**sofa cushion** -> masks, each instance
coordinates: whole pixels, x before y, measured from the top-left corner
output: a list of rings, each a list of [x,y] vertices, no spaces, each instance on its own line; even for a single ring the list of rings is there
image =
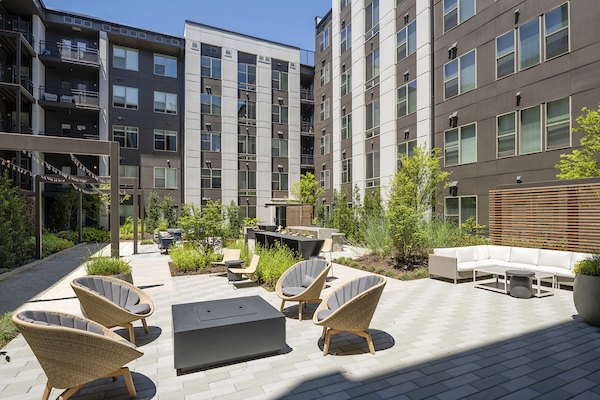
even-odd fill
[[[494,260],[503,261],[510,261],[511,247],[505,246],[492,245],[488,245],[489,258]]]
[[[585,259],[591,258],[593,255],[588,253],[582,253],[574,252],[573,254],[572,252],[572,257],[570,269],[572,270],[577,262],[578,262]]]
[[[516,247],[512,247],[510,255],[510,262],[520,263],[524,264],[537,265],[539,256],[539,249],[529,248]]]
[[[475,255],[477,260],[486,260],[490,258],[490,254],[487,245],[478,245],[480,246],[475,246]]]
[[[456,248],[439,248],[433,250],[435,255],[439,255],[440,256],[456,258]]]
[[[567,251],[561,251],[541,249],[539,251],[539,257],[538,264],[543,266],[552,267],[567,269],[571,269],[572,253]]]
[[[539,272],[547,273],[555,275],[559,277],[568,278],[574,278],[575,276],[573,272],[571,270],[560,267],[555,267],[539,265],[532,268],[531,269],[532,271]]]
[[[466,262],[475,261],[477,260],[475,251],[475,247],[471,246],[467,247],[460,247],[456,249],[456,254],[457,262],[460,263]]]
[[[469,271],[473,271],[473,269],[479,267],[485,267],[494,266],[498,265],[492,261],[494,260],[480,260],[478,261],[471,261],[459,263],[457,263],[457,271],[462,272]]]

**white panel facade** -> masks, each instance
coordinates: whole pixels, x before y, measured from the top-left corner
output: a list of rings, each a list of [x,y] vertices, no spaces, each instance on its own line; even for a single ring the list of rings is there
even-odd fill
[[[353,185],[358,187],[362,195],[364,195],[366,170],[365,165],[365,128],[366,124],[365,111],[365,83],[366,69],[364,36],[365,26],[365,14],[364,1],[360,0],[353,0],[352,3],[352,70],[352,122],[353,126],[352,139],[352,173]],[[341,166],[337,166],[339,171]]]

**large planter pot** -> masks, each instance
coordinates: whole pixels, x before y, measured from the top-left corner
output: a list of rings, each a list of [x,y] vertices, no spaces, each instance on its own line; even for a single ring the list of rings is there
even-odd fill
[[[573,293],[575,306],[582,319],[591,324],[596,326],[600,326],[600,276],[594,276],[577,274],[575,278]]]
[[[121,274],[111,275],[115,278],[120,279],[129,283],[133,284],[132,274],[131,273],[127,273],[125,274]]]

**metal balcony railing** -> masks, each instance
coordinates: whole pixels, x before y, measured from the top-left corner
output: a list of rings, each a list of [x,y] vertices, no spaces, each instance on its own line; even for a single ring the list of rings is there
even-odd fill
[[[0,82],[12,83],[21,85],[33,95],[33,84],[31,80],[26,74],[22,73],[19,79],[17,79],[16,65],[10,66],[0,66]]]
[[[94,140],[99,140],[99,134],[97,133],[83,132],[75,130],[70,132],[48,132],[40,131],[37,135],[48,136],[61,137],[80,138]]]
[[[40,89],[40,101],[56,102],[74,104],[78,107],[83,108],[88,108],[99,109],[99,103],[98,92],[79,89],[68,89],[52,88],[41,86]]]
[[[301,165],[314,165],[314,155],[312,154],[301,154]]]
[[[31,27],[28,21],[23,20],[19,17],[14,17],[8,16],[4,21],[4,23],[0,24],[0,28],[3,29],[21,33],[25,38],[28,43],[33,47],[34,45],[34,38],[31,32]]]
[[[84,47],[80,45],[70,45],[59,42],[52,42],[40,41],[40,56],[47,56],[59,58],[63,61],[74,62],[78,63],[99,65],[99,56],[98,49],[88,47]]]
[[[302,100],[305,100],[314,101],[314,97],[313,92],[311,89],[305,88],[301,88],[301,90],[300,95]]]
[[[304,65],[311,66],[315,67],[315,52],[313,51],[301,49],[300,52],[300,63]]]
[[[302,122],[301,125],[301,132],[308,133],[313,133],[313,126],[312,122]]]

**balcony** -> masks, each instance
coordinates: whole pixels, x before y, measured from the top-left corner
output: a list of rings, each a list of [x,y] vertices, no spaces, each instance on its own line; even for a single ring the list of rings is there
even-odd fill
[[[33,99],[33,83],[26,74],[21,73],[21,77],[17,77],[17,69],[15,65],[10,66],[0,66],[0,82],[18,85],[21,85],[28,93],[31,101]]]
[[[301,122],[301,131],[302,133],[306,133],[313,134],[314,132],[313,127],[313,123],[311,122],[310,122],[305,121]]]
[[[310,103],[314,102],[314,94],[312,90],[308,88],[301,88],[300,96],[301,100],[301,101],[312,102]]]
[[[75,131],[68,132],[64,131],[60,132],[45,132],[41,131],[37,134],[43,136],[61,137],[74,138],[78,138],[92,140],[99,140],[99,133],[92,133],[83,131],[79,131],[75,130]]]
[[[79,45],[71,45],[60,42],[52,42],[40,41],[40,60],[47,62],[64,62],[73,63],[85,66],[91,66],[99,69],[99,56],[98,49],[86,47]]]
[[[314,166],[314,155],[312,154],[301,154],[301,166]]]
[[[40,103],[43,107],[56,108],[75,108],[95,111],[99,110],[99,101],[98,92],[79,89],[70,89],[50,88],[41,86],[40,89],[39,99]]]
[[[300,52],[300,64],[310,66],[314,67],[315,65],[315,53],[314,51],[301,49]]]

